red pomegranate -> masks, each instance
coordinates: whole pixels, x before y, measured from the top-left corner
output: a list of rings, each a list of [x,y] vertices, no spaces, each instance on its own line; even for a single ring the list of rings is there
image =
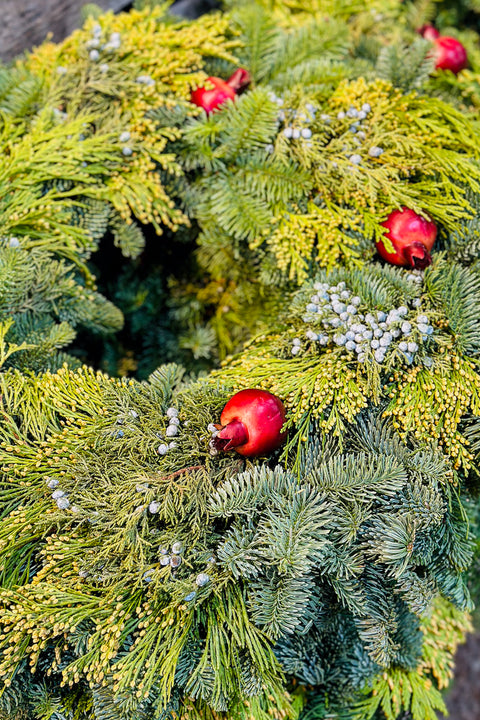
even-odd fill
[[[215,87],[208,89],[201,86],[191,93],[191,102],[204,109],[209,114],[229,99],[233,100],[240,91],[247,87],[251,80],[250,74],[244,68],[238,68],[227,81],[217,77],[208,77],[208,82]]]
[[[382,224],[388,231],[385,235],[391,242],[394,248],[394,252],[389,252],[385,246],[383,239],[377,242],[376,246],[378,252],[382,258],[391,264],[419,269],[423,269],[431,263],[431,251],[437,235],[437,228],[434,222],[419,215],[412,210],[404,207],[400,210],[394,210]]]
[[[440,36],[434,40],[434,46],[432,53],[435,60],[435,69],[449,70],[455,74],[457,74],[463,69],[467,67],[468,63],[467,53],[465,48],[461,42],[454,38],[449,36]]]
[[[221,428],[213,442],[216,449],[226,451],[233,449],[240,454],[247,457],[254,457],[267,454],[280,447],[286,438],[286,433],[281,431],[285,421],[285,409],[281,400],[271,393],[260,389],[246,389],[238,392],[226,403],[221,415]]]

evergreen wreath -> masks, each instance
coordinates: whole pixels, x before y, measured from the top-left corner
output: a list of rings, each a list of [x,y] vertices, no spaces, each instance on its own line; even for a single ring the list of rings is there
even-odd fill
[[[188,22],[170,15],[168,2],[140,2],[130,12],[114,16],[89,6],[85,25],[61,44],[46,43],[0,72],[0,399],[0,718],[51,720],[435,720],[445,708],[441,693],[451,680],[455,648],[469,630],[478,588],[480,405],[480,143],[478,129],[480,59],[474,2],[375,0],[254,0]],[[439,67],[437,37],[449,37],[468,54],[469,68]],[[395,234],[394,218],[414,221],[417,253],[402,254],[410,241]]]

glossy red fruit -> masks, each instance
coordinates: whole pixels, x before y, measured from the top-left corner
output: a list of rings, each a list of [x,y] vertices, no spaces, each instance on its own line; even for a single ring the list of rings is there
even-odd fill
[[[441,36],[434,40],[434,46],[432,53],[435,60],[435,68],[440,69],[449,70],[455,74],[457,74],[463,69],[467,67],[468,63],[467,53],[465,48],[462,43],[453,37],[445,36]]]
[[[227,81],[217,77],[212,76],[207,79],[209,83],[215,87],[210,89],[203,87],[198,88],[191,93],[191,102],[204,109],[209,114],[219,107],[229,99],[233,100],[238,92],[245,88],[251,82],[251,76],[244,68],[238,68]]]
[[[440,33],[434,26],[429,24],[424,24],[418,31],[421,36],[426,39],[433,41],[440,37]]]
[[[240,454],[247,457],[254,457],[268,454],[282,445],[286,438],[286,433],[281,431],[285,421],[285,409],[281,400],[276,396],[266,391],[259,389],[246,389],[236,393],[227,403],[222,412],[220,420],[222,427],[214,440],[216,448],[226,451],[233,449]]]
[[[388,231],[385,236],[391,241],[394,248],[394,253],[389,252],[381,239],[377,244],[377,250],[382,258],[391,264],[419,269],[423,269],[432,263],[430,252],[434,244],[437,234],[437,227],[433,221],[423,218],[412,210],[407,208],[393,211],[382,224]]]

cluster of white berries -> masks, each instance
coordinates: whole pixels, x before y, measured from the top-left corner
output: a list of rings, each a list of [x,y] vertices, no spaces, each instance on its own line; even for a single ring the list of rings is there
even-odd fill
[[[308,126],[315,121],[319,110],[312,103],[306,103],[304,111],[296,110],[284,107],[284,99],[271,91],[269,98],[279,106],[278,121],[280,126],[284,122],[283,134],[285,138],[295,140],[304,139],[309,145],[312,137],[312,129]],[[367,140],[366,126],[363,122],[367,120],[372,109],[370,103],[364,103],[358,108],[352,106],[346,111],[339,111],[336,118],[341,121],[345,120],[350,123],[348,129],[353,135],[353,143],[359,147]],[[345,150],[349,160],[354,165],[360,165],[363,159],[361,154],[357,152],[353,153],[345,146]],[[370,146],[367,151],[369,158],[379,158],[384,152],[383,148],[376,146]],[[326,125],[331,123],[331,116],[324,113],[319,116]],[[274,147],[270,144],[266,148],[268,152],[273,152]]]
[[[183,544],[179,541],[173,543],[171,549],[165,547],[160,549],[161,556],[160,560],[160,564],[163,568],[168,565],[175,569],[179,567],[182,561],[181,555],[183,551]]]
[[[92,29],[92,38],[86,42],[86,48],[89,52],[89,57],[94,63],[101,59],[101,52],[110,53],[114,52],[121,47],[121,36],[119,32],[113,32],[111,33],[107,42],[103,42],[102,39],[103,31],[100,25],[97,22]],[[104,63],[105,64],[99,65],[101,72],[108,72],[108,64]],[[59,71],[57,67],[57,72]]]
[[[342,120],[351,121],[349,131],[354,135],[353,142],[360,147],[366,139],[365,126],[363,123],[371,112],[371,105],[368,103],[363,103],[360,109],[352,106],[345,112],[341,110],[337,115],[337,119]],[[368,150],[368,156],[372,158],[379,158],[384,152],[383,148],[376,146],[371,146]],[[362,161],[362,156],[358,153],[354,153],[348,156],[350,161],[353,165],[359,165]]]
[[[66,509],[70,507],[70,503],[67,496],[66,492],[62,490],[57,488],[59,484],[59,480],[54,478],[47,478],[46,481],[47,487],[52,490],[52,498],[56,503],[58,508],[62,510]]]
[[[70,508],[72,512],[76,513],[80,512],[80,508],[75,505],[71,505],[66,492],[58,487],[59,483],[59,480],[55,478],[46,478],[46,483],[48,488],[53,491],[51,496],[60,510],[65,510]]]
[[[410,365],[419,349],[419,342],[425,340],[433,334],[434,328],[429,322],[428,317],[404,306],[393,308],[388,312],[380,311],[363,314],[358,311],[362,300],[347,289],[345,282],[340,282],[335,286],[330,286],[326,283],[314,283],[315,292],[306,306],[306,314],[302,317],[305,323],[317,325],[316,329],[308,329],[305,336],[308,341],[317,342],[322,346],[333,344],[355,353],[359,362],[365,362],[372,357],[379,365],[384,362],[389,351],[397,350]],[[291,354],[296,355],[302,350],[302,342],[300,338],[295,338],[292,343]],[[411,303],[416,309],[420,302],[418,298]],[[322,328],[318,332],[318,324]],[[412,274],[416,281],[417,276]]]
[[[166,412],[169,423],[166,429],[165,434],[166,438],[173,438],[178,434],[181,422],[178,417],[178,410],[173,407],[169,407]],[[157,450],[158,454],[163,455],[167,454],[168,451],[176,448],[177,444],[174,440],[167,443],[163,443],[158,446]],[[158,437],[161,437],[160,433]]]
[[[317,110],[311,103],[306,103],[304,112],[291,109],[292,108],[284,108],[284,99],[273,92],[269,92],[269,98],[279,106],[278,120],[279,124],[285,123],[292,120],[293,124],[285,125],[283,132],[284,138],[296,140],[302,139],[308,141],[312,138],[312,131],[309,126],[316,118]],[[322,114],[321,117],[325,122],[330,122],[330,116]],[[273,145],[268,145],[266,150],[273,153]]]

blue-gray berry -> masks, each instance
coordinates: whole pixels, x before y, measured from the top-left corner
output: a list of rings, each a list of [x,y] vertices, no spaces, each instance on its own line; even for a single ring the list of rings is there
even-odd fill
[[[197,586],[202,587],[206,585],[209,582],[210,578],[208,574],[204,573],[200,573],[196,578],[195,582],[196,582]]]

